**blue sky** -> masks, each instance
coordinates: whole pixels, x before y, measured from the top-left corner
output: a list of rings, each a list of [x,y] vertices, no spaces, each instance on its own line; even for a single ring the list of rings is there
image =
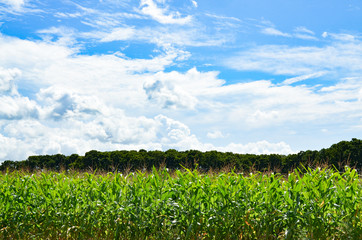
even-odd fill
[[[361,2],[356,0],[341,1],[231,0],[224,1],[214,0],[58,0],[0,0],[0,160],[19,160],[35,154],[83,154],[92,149],[106,151],[121,149],[189,149],[229,151],[243,153],[276,153],[287,154],[304,150],[325,148],[339,141],[362,137],[362,73]]]

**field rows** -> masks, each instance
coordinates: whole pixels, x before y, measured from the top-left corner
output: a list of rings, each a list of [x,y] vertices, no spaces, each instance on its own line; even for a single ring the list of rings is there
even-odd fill
[[[100,174],[78,173],[60,173],[52,172],[29,174],[16,172],[0,174],[0,239],[158,239],[343,239],[361,239],[362,233],[361,213],[362,189],[357,171],[347,168],[343,174],[330,170],[310,170],[302,174],[298,170],[286,176],[275,174],[250,174],[246,176],[235,173],[201,174],[196,171],[180,171],[154,170],[150,173],[131,173],[127,175],[116,173]]]

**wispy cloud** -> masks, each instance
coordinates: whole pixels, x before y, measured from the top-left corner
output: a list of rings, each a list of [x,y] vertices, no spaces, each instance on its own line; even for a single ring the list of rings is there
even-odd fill
[[[362,69],[362,43],[358,41],[354,42],[335,42],[330,45],[327,45],[323,47],[295,47],[279,45],[266,45],[257,47],[249,50],[243,51],[225,61],[225,66],[239,70],[260,71],[274,74],[297,75],[309,74],[321,71],[335,72],[347,71],[351,73],[361,73]]]
[[[117,28],[113,29],[111,33],[107,34],[103,33],[105,36],[100,39],[101,42],[108,42],[125,40],[129,40],[137,38],[137,32],[134,28],[130,27],[126,28]]]
[[[315,35],[315,33],[309,29],[303,26],[298,26],[300,27],[296,27],[294,30],[295,32],[304,33],[311,35]]]
[[[0,13],[2,18],[12,16],[10,15],[19,16],[28,13],[43,13],[44,11],[36,7],[36,6],[32,1],[26,0],[0,0]]]
[[[164,48],[170,46],[190,46],[194,47],[211,46],[221,46],[230,41],[231,41],[232,37],[219,33],[210,36],[209,33],[197,28],[178,28],[166,26],[162,26],[153,28],[146,27],[142,28],[138,28],[131,26],[125,26],[121,27],[117,27],[108,32],[102,31],[95,31],[79,33],[75,33],[74,37],[81,38],[97,39],[101,42],[126,41],[134,41],[154,44],[159,47]]]
[[[287,37],[291,37],[291,35],[287,33],[281,32],[280,30],[270,27],[266,28],[263,28],[261,31],[261,33],[268,35],[280,36]]]
[[[178,24],[182,25],[190,23],[192,19],[192,16],[188,15],[183,17],[178,11],[172,12],[170,12],[167,8],[163,8],[159,7],[157,3],[152,0],[141,0],[140,5],[140,12],[151,17],[153,19],[163,24]]]
[[[340,41],[351,42],[355,41],[359,41],[361,38],[358,37],[351,34],[341,33],[329,33],[325,32],[323,33],[324,37],[325,37],[329,36],[334,39]]]
[[[273,23],[267,22],[263,24],[266,24],[267,26],[266,27],[262,27],[261,32],[263,34],[267,35],[284,37],[291,38],[297,38],[305,40],[317,40],[319,39],[314,36],[315,35],[313,31],[310,30],[305,27],[299,26],[301,27],[296,27],[292,33],[283,32],[274,27]]]
[[[71,5],[77,9],[70,12],[68,11],[61,12],[57,11],[53,14],[56,18],[63,19],[78,19],[82,23],[93,28],[103,29],[106,27],[114,28],[118,27],[123,23],[125,19],[144,19],[145,17],[137,11],[134,11],[130,5],[123,6],[120,2],[115,1],[112,6],[116,7],[117,11],[111,8],[102,9],[102,10],[84,6],[79,4],[73,3],[71,1]],[[109,6],[111,0],[106,2],[102,2],[102,4]],[[119,7],[124,7],[124,9]]]
[[[194,6],[194,7],[198,7],[198,3],[194,0],[191,0],[191,1]]]
[[[294,37],[306,40],[319,40],[317,39],[319,38],[315,37],[315,33],[309,29],[303,26],[299,26],[294,29],[294,33],[293,35]]]
[[[305,40],[318,40],[318,38],[314,36],[306,34],[296,33],[293,35],[296,39],[297,38]]]
[[[184,16],[177,12],[169,10],[166,2],[146,1],[141,1],[140,9],[134,7],[126,12],[108,12],[86,7],[76,4],[74,5],[80,10],[71,13],[63,12],[57,12],[55,16],[62,19],[71,18],[78,18],[80,22],[92,28],[92,30],[86,32],[66,27],[52,27],[47,29],[37,30],[43,36],[53,41],[55,36],[60,40],[71,43],[71,40],[81,40],[88,39],[102,42],[125,41],[133,41],[145,43],[152,43],[159,47],[163,48],[170,45],[177,46],[191,46],[195,47],[208,46],[221,46],[228,42],[234,41],[236,32],[240,27],[242,21],[236,18],[222,16],[206,13],[195,17],[190,15]],[[127,20],[132,19],[136,19],[144,23],[150,23],[148,18],[153,16],[155,17],[157,22],[155,26],[143,25],[126,24]],[[150,6],[157,7],[157,11],[151,15],[144,13],[143,9]],[[192,18],[192,24],[186,24]]]
[[[289,78],[283,81],[282,84],[287,85],[295,83],[309,79],[318,78],[326,74],[326,72],[315,72],[317,73],[308,74],[295,77],[291,78]]]
[[[12,10],[17,11],[21,11],[24,6],[26,2],[26,0],[0,0],[0,4],[1,3],[8,5]]]
[[[54,14],[55,17],[60,18],[76,18],[84,16],[86,14],[79,12],[68,13],[66,12],[58,12]]]

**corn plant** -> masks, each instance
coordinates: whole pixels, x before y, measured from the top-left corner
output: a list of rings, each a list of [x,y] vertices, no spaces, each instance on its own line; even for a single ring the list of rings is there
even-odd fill
[[[42,172],[31,174],[20,172],[9,172],[0,174],[0,239],[343,239],[361,239],[362,233],[361,215],[362,191],[360,179],[356,171],[347,167],[343,173],[330,169],[310,169],[296,170],[287,175],[252,173],[247,175],[233,172],[210,174],[202,174],[195,170],[179,170],[170,172],[166,169],[158,170],[154,168],[150,173],[134,172],[124,175],[118,173],[96,174],[98,173]]]

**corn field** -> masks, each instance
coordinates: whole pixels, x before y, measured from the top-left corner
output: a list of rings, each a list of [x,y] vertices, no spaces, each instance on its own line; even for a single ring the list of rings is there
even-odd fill
[[[362,233],[361,211],[362,195],[361,181],[356,171],[347,167],[343,173],[328,169],[312,169],[296,170],[287,175],[252,173],[246,175],[232,172],[203,174],[195,170],[182,170],[170,171],[166,169],[143,173],[141,172],[125,174],[115,173],[100,174],[69,172],[40,172],[32,174],[21,172],[9,172],[0,174],[0,239],[361,239]]]

